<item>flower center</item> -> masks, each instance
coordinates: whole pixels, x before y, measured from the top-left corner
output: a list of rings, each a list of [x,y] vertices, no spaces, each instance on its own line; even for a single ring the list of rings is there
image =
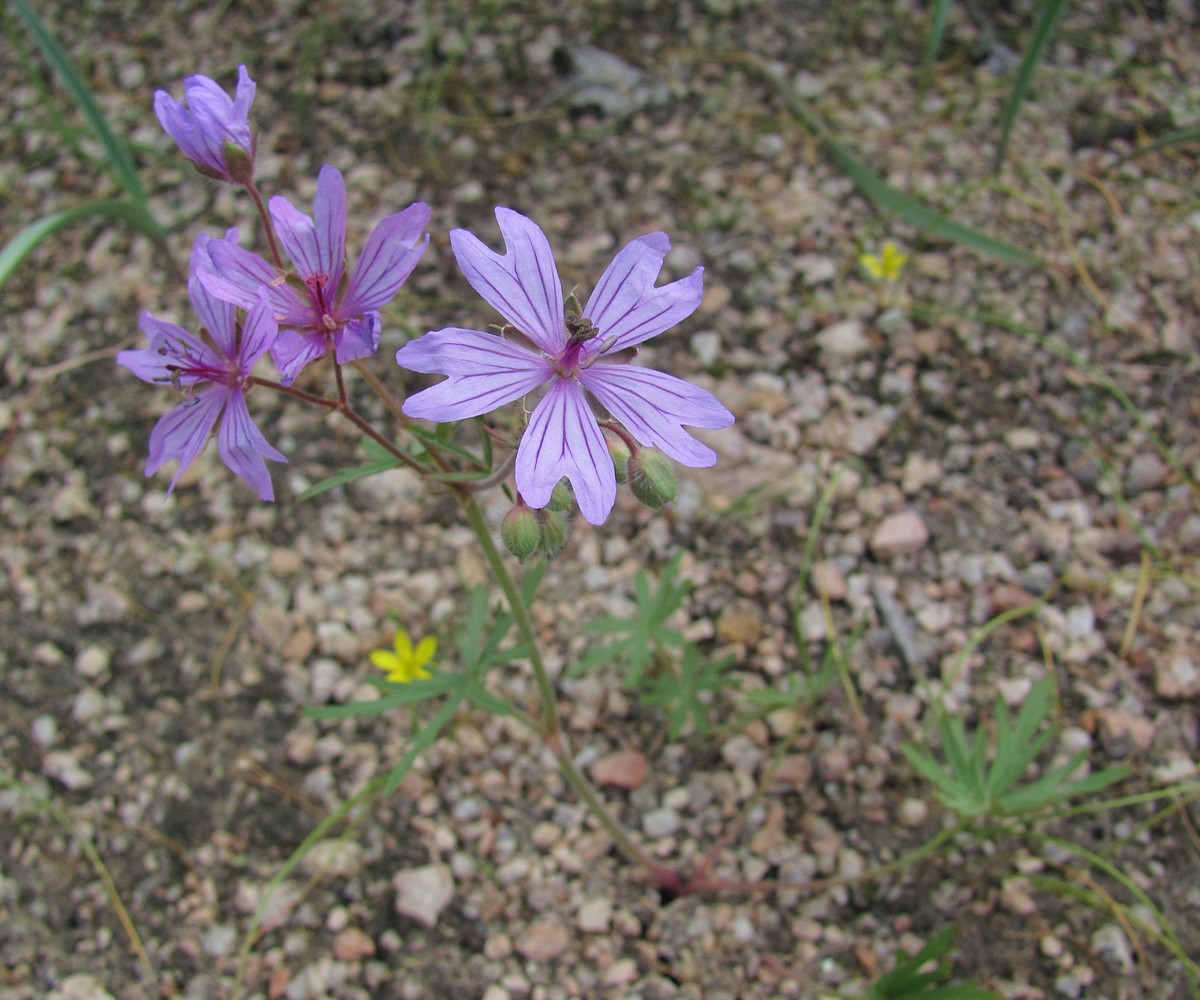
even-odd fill
[[[321,322],[327,332],[331,333],[337,330],[338,324],[334,317],[329,287],[330,277],[327,273],[320,272],[307,276],[304,280],[307,287],[315,314],[320,316]]]
[[[175,388],[182,388],[183,380],[187,379],[189,385],[198,382],[207,382],[234,385],[240,381],[241,376],[235,365],[228,363],[222,366],[213,365],[212,361],[202,356],[196,356],[186,342],[167,338],[157,348],[158,354],[171,360],[164,364],[164,369],[171,374],[168,380]]]

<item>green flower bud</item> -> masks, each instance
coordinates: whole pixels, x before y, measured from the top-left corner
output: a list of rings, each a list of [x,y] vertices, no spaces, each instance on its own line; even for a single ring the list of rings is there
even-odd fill
[[[675,474],[669,461],[659,452],[643,448],[636,456],[631,456],[627,464],[629,486],[635,496],[643,503],[652,508],[658,509],[675,498],[677,490]]]
[[[623,484],[627,482],[627,464],[630,458],[630,451],[624,442],[610,438],[607,442],[609,451],[614,463],[617,484]]]
[[[226,140],[222,150],[229,176],[236,183],[246,185],[252,178],[254,169],[254,159],[253,154],[234,142]]]
[[[561,516],[549,510],[538,511],[538,518],[541,531],[541,551],[549,558],[553,557],[560,551],[565,543],[566,535],[565,523]]]
[[[523,561],[536,552],[543,541],[543,534],[538,514],[523,504],[518,503],[502,519],[500,529],[501,539],[507,550],[519,560]]]
[[[548,503],[549,510],[557,512],[562,512],[571,508],[573,504],[573,495],[570,489],[565,482],[560,481],[554,488]]]

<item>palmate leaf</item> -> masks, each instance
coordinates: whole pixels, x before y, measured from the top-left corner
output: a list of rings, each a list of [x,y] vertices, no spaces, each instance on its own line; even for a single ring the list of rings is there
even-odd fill
[[[665,673],[651,679],[642,698],[644,704],[664,708],[668,715],[668,736],[677,740],[691,720],[696,735],[703,737],[711,731],[709,716],[710,707],[702,694],[706,692],[712,694],[735,682],[732,677],[722,676],[722,672],[737,659],[731,654],[702,664],[698,648],[690,642],[684,649],[678,675]]]
[[[642,570],[635,573],[634,582],[636,610],[634,617],[625,618],[609,615],[584,625],[587,631],[603,635],[619,635],[624,637],[596,648],[583,655],[570,669],[569,674],[576,676],[593,667],[608,662],[622,663],[625,667],[624,685],[631,688],[639,687],[656,653],[684,647],[684,638],[678,630],[666,625],[666,621],[682,606],[691,586],[688,581],[675,582],[682,555],[681,551],[675,555],[663,569],[658,586],[652,589],[648,576]]]
[[[954,928],[947,928],[931,940],[915,955],[909,956],[903,948],[899,949],[895,968],[872,984],[867,995],[868,1000],[999,1000],[998,995],[970,984],[956,985],[938,985],[951,974],[951,963],[942,961],[950,950],[954,937]],[[930,971],[920,971],[930,963],[937,963]]]
[[[1087,763],[1088,751],[1080,751],[1068,761],[1024,785],[1019,784],[1022,776],[1057,735],[1057,727],[1047,724],[1053,701],[1053,678],[1047,677],[1032,686],[1014,721],[1002,699],[997,697],[995,708],[995,739],[990,764],[988,760],[988,742],[982,727],[969,735],[960,716],[945,717],[940,727],[945,764],[939,763],[932,753],[908,745],[901,748],[912,766],[934,785],[937,796],[946,807],[967,818],[985,815],[1012,816],[1035,811],[1081,794],[1093,793],[1123,778],[1129,771],[1124,767],[1112,767],[1072,780],[1071,776]]]

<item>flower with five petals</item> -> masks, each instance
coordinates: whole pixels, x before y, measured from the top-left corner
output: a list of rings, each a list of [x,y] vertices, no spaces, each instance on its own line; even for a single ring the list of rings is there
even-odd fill
[[[268,208],[278,236],[296,271],[298,280],[285,280],[269,262],[238,245],[233,238],[209,241],[207,261],[200,262],[199,277],[210,293],[246,308],[256,299],[260,287],[267,286],[280,333],[271,353],[285,384],[291,384],[302,369],[332,348],[339,364],[369,356],[378,346],[383,322],[379,310],[389,302],[412,271],[428,244],[428,234],[422,234],[431,216],[429,206],[419,202],[380,221],[365,244],[351,276],[345,266],[346,190],[341,172],[327,164],[320,170],[312,217],[300,212],[283,196],[271,197]]]
[[[387,673],[386,680],[395,683],[408,683],[414,680],[429,679],[432,675],[426,668],[432,661],[437,649],[437,638],[433,636],[423,638],[414,647],[406,630],[400,628],[394,635],[392,650],[373,650],[370,655],[370,662]]]
[[[244,397],[252,367],[276,339],[277,329],[266,290],[260,291],[242,323],[237,323],[235,306],[211,295],[195,276],[196,261],[204,257],[209,236],[198,235],[192,253],[192,274],[187,288],[207,339],[144,312],[140,324],[150,341],[148,349],[120,351],[116,360],[146,382],[169,384],[187,390],[187,398],[158,421],[150,436],[146,475],[151,475],[166,461],[177,460],[179,465],[166,493],[170,494],[184,471],[201,451],[219,419],[218,452],[223,462],[268,501],[274,499],[273,487],[263,457],[286,463],[286,457],[269,444],[251,418]]]
[[[671,243],[663,232],[648,234],[627,244],[609,265],[581,311],[572,296],[565,302],[549,241],[535,222],[516,212],[500,206],[494,211],[508,252],[497,254],[464,229],[451,232],[452,251],[471,286],[508,321],[500,335],[457,327],[433,331],[403,346],[395,355],[400,366],[424,373],[445,374],[443,381],[408,398],[403,407],[407,415],[441,422],[477,416],[545,387],[545,393],[534,408],[516,454],[515,481],[522,498],[530,507],[544,508],[562,477],[569,479],[584,518],[594,525],[604,522],[616,501],[616,474],[602,430],[587,400],[589,395],[644,446],[657,448],[687,467],[714,465],[717,454],[684,431],[684,425],[713,429],[729,426],[735,418],[712,394],[671,375],[627,364],[635,347],[688,317],[699,305],[702,294],[702,267],[684,278],[656,288],[655,283]]]

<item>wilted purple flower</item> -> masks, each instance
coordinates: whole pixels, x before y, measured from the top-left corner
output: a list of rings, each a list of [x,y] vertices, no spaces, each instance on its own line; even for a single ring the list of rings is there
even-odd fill
[[[177,325],[144,313],[139,324],[150,340],[148,349],[120,351],[116,360],[145,381],[187,389],[189,397],[159,420],[150,437],[146,475],[152,475],[165,461],[178,460],[179,467],[168,488],[168,496],[184,471],[201,451],[219,418],[218,452],[225,465],[258,491],[261,500],[274,500],[273,487],[263,457],[286,463],[286,457],[269,444],[251,419],[245,400],[246,381],[256,361],[265,353],[278,334],[266,289],[261,290],[242,324],[236,322],[234,305],[220,300],[206,291],[194,273],[197,260],[205,254],[206,234],[199,235],[193,248],[189,295],[212,344]],[[194,385],[208,385],[203,391],[192,392]]]
[[[507,208],[494,210],[508,253],[498,255],[465,230],[453,230],[450,239],[457,260],[471,286],[509,322],[500,335],[458,328],[433,331],[397,351],[398,364],[420,372],[445,374],[449,378],[409,398],[403,406],[407,415],[441,422],[480,415],[546,385],[547,391],[533,412],[516,454],[516,486],[527,505],[543,508],[563,475],[571,481],[582,514],[592,525],[604,522],[616,500],[616,481],[612,458],[585,395],[585,389],[644,446],[657,447],[682,464],[696,468],[715,464],[716,453],[690,436],[682,427],[722,428],[735,418],[712,394],[668,374],[627,364],[634,346],[661,333],[690,315],[702,300],[702,267],[687,277],[657,288],[654,284],[671,243],[663,232],[653,233],[628,243],[608,266],[581,312],[572,298],[565,304],[551,249],[543,231],[529,219]]]
[[[155,91],[154,109],[163,128],[177,143],[182,153],[194,163],[201,173],[212,178],[242,184],[249,182],[253,172],[256,140],[247,119],[256,88],[244,65],[240,68],[234,101],[211,79],[201,74],[184,78],[185,98],[183,102],[175,102],[165,90]]]
[[[200,279],[212,294],[249,309],[262,286],[267,286],[281,332],[271,352],[286,384],[290,384],[306,365],[325,354],[332,344],[339,364],[371,355],[379,345],[382,320],[379,310],[393,297],[414,268],[428,244],[429,235],[421,236],[431,217],[429,206],[419,202],[380,221],[366,242],[352,276],[347,280],[345,262],[346,193],[343,177],[335,167],[326,164],[320,172],[314,204],[315,219],[297,210],[288,200],[277,195],[269,201],[269,210],[281,242],[301,280],[294,285],[284,281],[270,262],[238,246],[233,238],[208,243],[208,259],[199,265]]]

